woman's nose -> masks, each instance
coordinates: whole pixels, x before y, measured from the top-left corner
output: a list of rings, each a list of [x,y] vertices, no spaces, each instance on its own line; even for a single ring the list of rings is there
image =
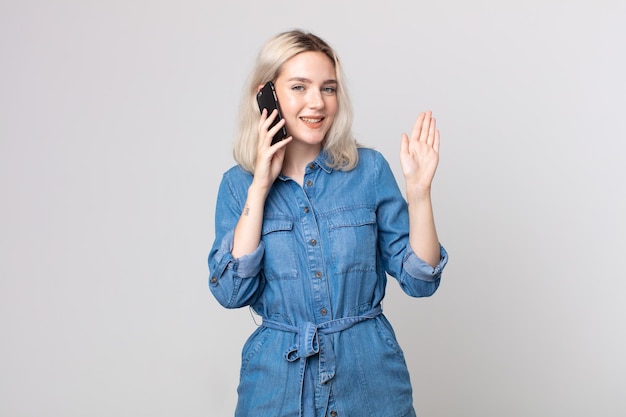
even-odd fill
[[[311,89],[309,93],[308,102],[309,107],[312,108],[323,108],[324,106],[324,101],[321,92],[314,89]]]

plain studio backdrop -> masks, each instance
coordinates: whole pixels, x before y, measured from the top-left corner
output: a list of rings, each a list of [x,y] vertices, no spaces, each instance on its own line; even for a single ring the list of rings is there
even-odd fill
[[[356,116],[353,132],[362,143],[384,152],[403,190],[398,157],[400,138],[421,110],[433,109],[442,133],[441,160],[433,190],[438,232],[451,257],[438,293],[427,299],[413,299],[401,293],[395,280],[390,280],[384,310],[394,325],[411,371],[417,415],[429,417],[626,416],[626,323],[625,223],[626,3],[622,1],[340,1],[194,1],[190,0],[34,1],[0,1],[0,413],[1,417],[168,416],[231,416],[235,407],[241,347],[256,325],[248,309],[225,310],[209,294],[206,256],[212,242],[216,192],[222,173],[234,163],[231,154],[238,100],[257,52],[267,38],[289,28],[303,28],[317,33],[337,49],[344,64]]]

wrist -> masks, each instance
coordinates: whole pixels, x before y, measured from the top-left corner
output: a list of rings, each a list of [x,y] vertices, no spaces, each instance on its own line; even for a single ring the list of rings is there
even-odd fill
[[[407,196],[407,200],[410,202],[429,201],[431,198],[431,187],[413,186],[407,186],[406,192]]]
[[[248,196],[252,195],[255,196],[265,198],[269,192],[271,185],[262,184],[258,182],[253,180],[249,187],[248,188]]]

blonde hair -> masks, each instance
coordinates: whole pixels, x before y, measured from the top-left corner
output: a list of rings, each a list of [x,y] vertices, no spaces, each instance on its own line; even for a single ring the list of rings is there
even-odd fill
[[[324,40],[313,34],[296,29],[280,33],[267,41],[258,54],[255,65],[244,87],[240,103],[238,130],[233,151],[234,158],[241,167],[250,172],[254,172],[257,153],[259,111],[256,96],[258,86],[262,85],[271,80],[275,81],[279,75],[284,63],[299,53],[311,51],[323,53],[329,57],[335,69],[337,82],[337,98],[338,108],[332,125],[323,142],[323,150],[327,158],[327,164],[333,168],[347,171],[353,169],[358,164],[358,157],[357,144],[352,135],[352,124],[353,116],[351,103],[347,91],[342,68],[336,53]]]

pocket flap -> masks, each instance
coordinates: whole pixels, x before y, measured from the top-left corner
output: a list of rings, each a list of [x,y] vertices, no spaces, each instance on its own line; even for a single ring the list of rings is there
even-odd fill
[[[293,220],[288,218],[266,218],[263,220],[262,231],[262,235],[266,235],[266,234],[278,231],[291,231],[293,228]]]
[[[330,215],[328,221],[330,228],[351,227],[372,224],[376,223],[376,216],[373,208],[365,207],[359,207],[351,209],[339,211]]]

